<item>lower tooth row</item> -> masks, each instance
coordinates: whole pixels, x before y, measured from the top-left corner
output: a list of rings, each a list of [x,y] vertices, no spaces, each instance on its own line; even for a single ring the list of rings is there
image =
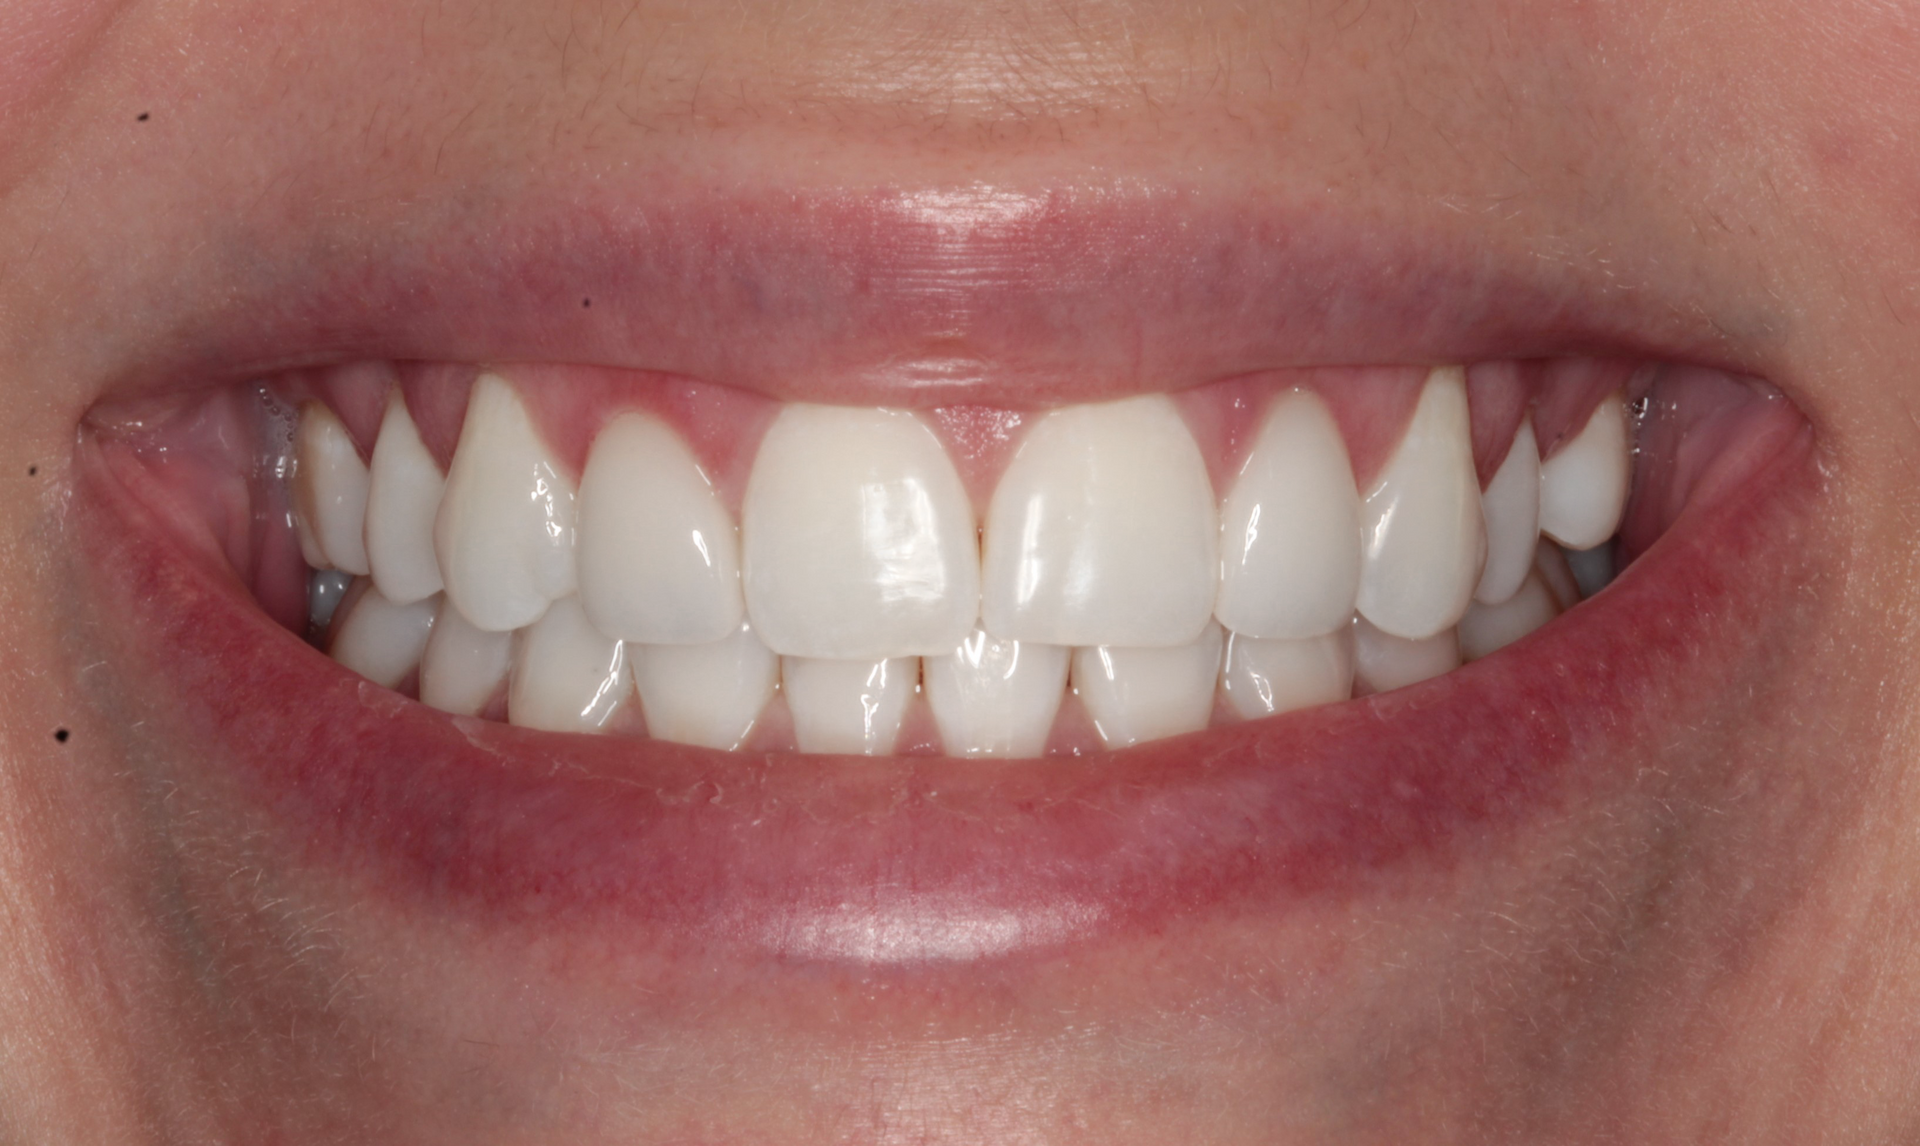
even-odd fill
[[[792,721],[791,746],[803,752],[879,755],[894,751],[916,700],[926,703],[947,755],[1031,758],[1046,753],[1065,696],[1076,696],[1104,746],[1122,747],[1207,728],[1223,705],[1229,719],[1253,719],[1416,684],[1491,653],[1534,630],[1571,605],[1571,576],[1557,547],[1543,541],[1538,562],[1507,602],[1472,606],[1457,627],[1419,640],[1392,636],[1358,616],[1334,633],[1299,639],[1249,637],[1209,623],[1198,641],[1165,647],[1065,646],[997,640],[978,628],[950,655],[861,661],[776,656],[743,621],[731,636],[700,645],[633,645],[601,634],[574,596],[555,602],[538,621],[514,633],[477,630],[441,595],[403,605],[390,602],[365,578],[356,579],[331,627],[330,654],[344,666],[387,688],[415,682],[422,702],[457,715],[499,714],[515,725],[552,731],[605,732],[632,720],[635,705],[649,737],[726,750],[744,746],[778,694]],[[315,602],[339,592],[336,577],[319,573],[314,581]]]

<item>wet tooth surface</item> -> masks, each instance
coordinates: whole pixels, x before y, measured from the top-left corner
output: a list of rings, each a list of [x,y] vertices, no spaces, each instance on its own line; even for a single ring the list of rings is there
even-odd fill
[[[1540,468],[1537,444],[1530,422],[1523,419],[1508,453],[1481,496],[1487,539],[1487,556],[1475,594],[1476,601],[1490,604],[1505,601],[1519,591],[1533,565],[1535,547],[1539,532]]]
[[[323,632],[327,629],[334,614],[351,584],[352,578],[343,571],[328,569],[317,569],[310,571],[308,597],[309,606],[308,617],[309,624],[313,630]]]
[[[948,756],[1033,757],[1042,753],[1065,692],[1071,650],[1059,646],[997,640],[978,628],[953,653],[923,660],[926,692]]]
[[[341,665],[386,688],[397,688],[418,667],[434,622],[437,601],[431,600],[400,604],[387,600],[373,585],[363,582],[364,589],[336,620],[328,653]]]
[[[742,562],[747,608],[755,629],[770,648],[787,656],[865,660],[950,651],[972,628],[980,604],[977,532],[967,494],[943,447],[928,425],[912,412],[798,404],[785,407],[768,430],[754,463],[742,510]]]
[[[1303,639],[1260,639],[1236,633],[1228,636],[1221,685],[1230,704],[1239,717],[1250,719],[1342,701],[1350,697],[1354,675],[1354,655],[1351,625],[1343,625],[1339,632]]]
[[[1218,623],[1208,622],[1197,640],[1181,645],[1155,648],[1081,647],[1073,651],[1072,684],[1105,744],[1117,748],[1206,728],[1210,722],[1225,637]]]
[[[301,525],[303,556],[315,568],[336,568],[360,577],[369,572],[363,535],[368,493],[369,475],[342,420],[323,404],[311,402],[302,406],[294,443],[295,461],[292,495],[296,518]]]
[[[1465,612],[1478,581],[1486,545],[1479,486],[1473,459],[1464,371],[1454,366],[1431,371],[1404,436],[1363,503],[1363,568],[1357,602],[1360,613],[1383,632],[1410,639],[1426,638],[1447,629]]]
[[[516,637],[508,700],[508,720],[512,724],[551,731],[597,732],[613,718],[630,694],[632,683],[623,643],[598,632],[588,621],[576,597],[567,597],[554,601],[540,619]]]
[[[733,749],[742,745],[773,695],[779,676],[779,660],[743,622],[734,633],[720,641],[695,645],[629,646],[635,680],[649,735],[657,739],[712,748]]]
[[[1351,617],[1360,577],[1360,505],[1344,440],[1320,397],[1297,389],[1277,398],[1221,510],[1221,578],[1214,616],[1230,631],[1260,638],[1307,638],[1343,629]]]
[[[1627,419],[1623,395],[1617,392],[1602,400],[1583,429],[1543,463],[1541,476],[1540,529],[1569,549],[1580,550],[1599,546],[1616,532],[1628,496],[1630,463]]]
[[[580,483],[577,520],[579,596],[589,617],[601,632],[629,641],[662,644],[702,644],[721,641],[738,629],[743,618],[736,530],[709,479],[677,433],[650,413],[627,413],[608,424],[593,443]]]
[[[1449,629],[1424,639],[1405,639],[1384,632],[1363,618],[1356,618],[1354,630],[1356,692],[1385,692],[1404,687],[1453,671],[1462,664],[1456,631]]]
[[[424,704],[457,715],[479,715],[507,678],[511,664],[514,635],[510,632],[489,632],[476,629],[444,597],[421,664],[420,698]]]
[[[1514,595],[1497,604],[1475,603],[1462,618],[1458,627],[1460,652],[1467,662],[1478,659],[1501,649],[1554,619],[1560,612],[1559,603],[1539,572],[1531,572]]]
[[[1171,646],[1193,642],[1211,618],[1218,576],[1218,517],[1205,465],[1195,441],[1172,402],[1161,394],[1056,410],[1039,419],[1022,442],[992,496],[986,523],[982,613],[985,629],[998,638],[1061,645]]]
[[[883,755],[890,753],[895,746],[908,705],[915,693],[920,663],[916,657],[865,661],[783,657],[781,662],[782,684],[792,716],[798,750],[813,753]]]
[[[444,585],[433,548],[433,528],[446,480],[422,441],[398,388],[391,391],[372,455],[365,527],[366,554],[374,582],[388,599],[397,602],[417,601],[440,591]]]
[[[562,477],[511,384],[496,375],[483,375],[475,382],[433,531],[434,546],[448,596],[473,625],[489,632],[517,629],[538,620],[552,601],[574,591],[574,493]]]

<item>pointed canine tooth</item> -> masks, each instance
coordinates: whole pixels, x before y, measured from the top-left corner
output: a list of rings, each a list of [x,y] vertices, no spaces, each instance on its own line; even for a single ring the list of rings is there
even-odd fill
[[[589,617],[602,632],[628,641],[661,644],[702,644],[721,641],[739,629],[743,617],[736,529],[713,486],[680,436],[654,415],[629,412],[609,423],[594,441],[580,483],[577,523],[579,594]]]
[[[563,479],[512,385],[496,375],[483,375],[475,382],[434,528],[434,547],[448,596],[473,625],[489,632],[517,629],[538,620],[551,601],[573,592],[574,496],[570,484]]]
[[[707,644],[630,646],[636,683],[649,735],[655,739],[721,749],[736,749],[744,742],[773,695],[779,678],[779,660],[744,623],[725,639]]]
[[[364,589],[334,624],[329,651],[335,661],[383,687],[397,688],[419,664],[431,632],[437,603],[431,600],[398,605],[384,598],[373,585],[364,583]]]
[[[918,683],[918,658],[897,658],[873,661],[840,660],[786,657],[781,661],[782,685],[791,710],[798,749],[811,753],[885,755],[894,750],[907,707]]]
[[[1209,620],[1198,640],[1179,646],[1150,648],[1082,647],[1073,651],[1072,684],[1105,744],[1116,748],[1204,729],[1210,722],[1224,644],[1223,629]]]
[[[911,412],[798,404],[785,407],[765,436],[751,472],[742,510],[742,564],[746,603],[756,631],[769,647],[788,656],[864,660],[949,651],[967,635],[978,613],[979,575],[977,532],[966,492],[942,445],[925,422]]]
[[[1258,639],[1235,633],[1228,636],[1221,686],[1236,713],[1246,720],[1345,700],[1351,696],[1355,661],[1350,624],[1337,632],[1304,639]]]
[[[1487,539],[1487,556],[1475,594],[1475,600],[1489,605],[1505,601],[1519,591],[1533,565],[1535,547],[1539,533],[1540,470],[1537,443],[1529,420],[1523,420],[1506,456],[1481,496]]]
[[[1357,602],[1360,613],[1385,633],[1412,639],[1430,637],[1452,626],[1465,611],[1477,586],[1485,549],[1485,532],[1471,442],[1464,369],[1446,366],[1430,372],[1405,435],[1366,498],[1363,511],[1363,569]]]
[[[952,654],[923,660],[926,692],[948,756],[1034,757],[1042,754],[1066,687],[1070,650],[1059,646],[996,640],[978,627]]]
[[[1221,578],[1215,616],[1228,630],[1258,638],[1307,638],[1345,628],[1352,613],[1360,576],[1360,504],[1343,438],[1321,399],[1310,391],[1296,390],[1277,399],[1221,510]]]
[[[1454,670],[1462,665],[1459,642],[1453,628],[1423,639],[1406,639],[1383,632],[1364,618],[1356,618],[1354,636],[1356,689],[1367,692],[1385,692],[1415,684]]]
[[[998,638],[1061,645],[1159,647],[1188,644],[1200,636],[1213,610],[1218,578],[1218,516],[1204,459],[1174,404],[1162,394],[1054,410],[1034,424],[993,492],[986,524],[982,614],[985,629]]]
[[[1590,549],[1608,540],[1617,529],[1627,500],[1630,458],[1624,397],[1617,391],[1599,404],[1583,429],[1543,463],[1541,472],[1540,529],[1569,549]]]
[[[318,568],[331,567],[362,577],[369,572],[363,537],[368,491],[368,473],[343,422],[322,403],[310,402],[302,407],[294,443],[295,459],[293,500],[297,521],[303,524],[302,549],[308,563]]]
[[[1529,575],[1517,592],[1505,601],[1492,605],[1477,603],[1464,615],[1458,627],[1459,646],[1462,656],[1469,661],[1484,657],[1523,637],[1555,618],[1560,612],[1559,603],[1538,572]]]
[[[477,630],[443,597],[421,665],[420,696],[423,703],[451,714],[472,716],[480,714],[507,679],[512,661],[513,633]]]
[[[365,528],[366,553],[374,581],[385,597],[396,602],[412,602],[441,591],[443,583],[433,545],[433,527],[446,479],[422,441],[398,387],[391,392],[372,456]]]
[[[509,687],[508,719],[511,724],[552,731],[594,732],[604,727],[622,707],[633,687],[623,643],[598,632],[590,625],[576,597],[567,597],[554,601],[541,618],[517,636]]]

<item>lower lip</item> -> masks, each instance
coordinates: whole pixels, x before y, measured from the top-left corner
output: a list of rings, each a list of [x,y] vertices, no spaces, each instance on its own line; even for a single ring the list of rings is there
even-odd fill
[[[697,941],[708,954],[885,964],[976,962],[1164,933],[1184,920],[1226,910],[1281,912],[1307,899],[1351,893],[1410,868],[1447,868],[1469,848],[1575,806],[1582,792],[1639,766],[1636,737],[1707,698],[1763,637],[1771,605],[1797,576],[1787,555],[1818,499],[1809,434],[1801,431],[1711,507],[1692,510],[1600,597],[1495,657],[1407,690],[1086,758],[1010,762],[762,756],[622,739],[561,736],[443,715],[357,678],[272,623],[248,597],[157,524],[93,444],[83,446],[73,506],[97,599],[120,624],[130,678],[156,690],[172,736],[282,834],[287,862],[349,873],[363,893],[405,908],[460,912],[483,925],[618,929],[623,936]]]

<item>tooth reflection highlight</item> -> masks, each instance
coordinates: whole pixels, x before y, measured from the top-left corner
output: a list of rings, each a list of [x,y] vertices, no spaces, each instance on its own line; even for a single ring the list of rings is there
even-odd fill
[[[329,652],[337,663],[386,688],[398,688],[419,664],[433,625],[437,602],[430,600],[399,605],[386,599],[371,583],[360,581],[361,592],[345,606],[345,611],[335,617]]]
[[[574,494],[538,434],[516,390],[504,379],[489,373],[475,382],[434,527],[434,547],[448,596],[473,625],[489,632],[517,629],[539,620],[551,601],[574,592]]]
[[[508,719],[511,724],[552,731],[595,732],[607,726],[626,701],[633,685],[623,643],[603,635],[591,626],[576,597],[555,600],[536,623],[517,635],[509,690]]]
[[[1149,648],[1085,647],[1074,649],[1071,672],[1073,686],[1106,746],[1117,748],[1206,728],[1210,722],[1224,642],[1223,629],[1210,620],[1197,640],[1178,646]]]
[[[744,623],[726,639],[705,644],[629,646],[637,688],[649,735],[657,739],[718,749],[735,749],[744,744],[774,692],[779,679],[779,660]]]
[[[1235,713],[1245,720],[1343,701],[1351,695],[1355,669],[1353,641],[1349,625],[1336,632],[1305,639],[1261,639],[1235,633],[1228,636],[1220,687]]]
[[[442,591],[443,583],[433,545],[433,528],[446,480],[421,439],[398,387],[391,390],[370,463],[365,528],[366,555],[374,582],[390,601],[413,602]]]
[[[1059,646],[997,640],[978,628],[952,654],[923,660],[926,693],[948,756],[1034,757],[1042,753],[1064,695],[1071,651]]]
[[[507,680],[511,665],[514,635],[509,632],[488,632],[475,628],[448,602],[443,599],[420,668],[420,700],[429,706],[455,715],[479,715]]]
[[[370,572],[363,538],[369,477],[345,425],[333,411],[317,401],[302,405],[294,442],[295,461],[292,497],[304,558],[314,568],[336,568],[358,577]]]
[[[1060,645],[1173,646],[1196,640],[1212,615],[1217,578],[1218,519],[1210,482],[1200,451],[1174,404],[1162,394],[1058,409],[1040,418],[1026,435],[992,496],[985,528],[982,616],[985,629],[997,638]]]
[[[948,652],[970,632],[979,606],[979,563],[975,524],[967,495],[944,448],[927,424],[911,412],[795,404],[784,408],[766,434],[750,476],[742,511],[743,573],[747,606],[755,629],[770,648],[787,656],[867,660]]]
[[[1615,392],[1600,403],[1582,430],[1544,462],[1541,470],[1540,530],[1570,550],[1586,550],[1603,544],[1616,532],[1628,497],[1630,463],[1627,419],[1623,394]]]
[[[918,685],[919,660],[911,657],[870,661],[838,660],[786,657],[781,662],[782,684],[792,716],[797,747],[807,753],[885,755],[894,751],[907,708]]]

